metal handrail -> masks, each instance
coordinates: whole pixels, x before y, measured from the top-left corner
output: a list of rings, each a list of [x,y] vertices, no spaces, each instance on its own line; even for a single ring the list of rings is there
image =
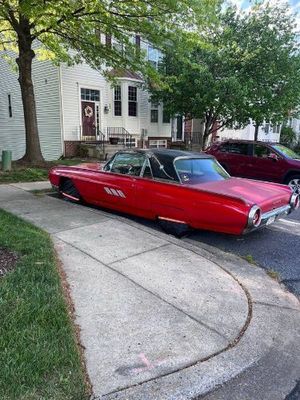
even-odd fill
[[[110,142],[110,138],[118,139],[116,144],[123,144],[124,148],[128,147],[130,148],[132,147],[132,143],[133,135],[128,132],[124,127],[107,127],[106,130],[107,134],[107,138]]]

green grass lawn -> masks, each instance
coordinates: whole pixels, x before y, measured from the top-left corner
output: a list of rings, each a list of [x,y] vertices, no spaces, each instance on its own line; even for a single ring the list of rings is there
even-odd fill
[[[70,165],[68,166],[76,165],[82,162],[84,162],[87,160],[77,159],[64,159],[45,163],[45,166],[31,167],[13,162],[12,170],[8,172],[4,172],[0,170],[0,184],[3,183],[29,182],[38,181],[43,181],[48,179],[48,172],[51,167],[55,165]]]
[[[76,342],[76,336],[62,289],[53,246],[48,234],[16,217],[0,209],[0,247],[9,249],[18,253],[20,257],[15,270],[0,278],[0,400],[78,400],[88,399],[87,388],[79,351]]]

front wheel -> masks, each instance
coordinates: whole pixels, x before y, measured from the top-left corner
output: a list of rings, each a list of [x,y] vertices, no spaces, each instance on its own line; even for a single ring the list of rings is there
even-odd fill
[[[76,188],[73,183],[70,179],[64,179],[60,185],[60,192],[61,194],[65,199],[70,201],[79,203],[81,201],[81,197],[80,194]]]
[[[292,189],[294,193],[299,194],[300,194],[300,175],[293,175],[288,178],[285,183]]]

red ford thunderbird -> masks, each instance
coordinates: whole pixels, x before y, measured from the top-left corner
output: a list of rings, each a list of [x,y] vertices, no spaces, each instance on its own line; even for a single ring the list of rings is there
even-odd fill
[[[73,167],[58,166],[51,169],[49,175],[51,183],[64,197],[76,202],[84,201],[98,206],[123,212],[154,220],[159,220],[165,230],[179,235],[188,228],[202,229],[239,235],[273,223],[276,219],[286,215],[299,207],[299,195],[293,194],[290,188],[284,185],[231,177],[211,155],[174,150],[151,149],[140,150],[126,150],[118,152],[104,165],[93,163],[80,165]]]

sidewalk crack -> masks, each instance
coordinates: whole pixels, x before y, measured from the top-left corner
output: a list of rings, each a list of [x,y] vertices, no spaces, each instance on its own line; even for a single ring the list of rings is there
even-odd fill
[[[253,301],[253,304],[261,305],[265,306],[278,308],[283,309],[299,312],[300,312],[300,309],[298,309],[291,307],[280,305],[273,304],[265,302],[255,301]]]

